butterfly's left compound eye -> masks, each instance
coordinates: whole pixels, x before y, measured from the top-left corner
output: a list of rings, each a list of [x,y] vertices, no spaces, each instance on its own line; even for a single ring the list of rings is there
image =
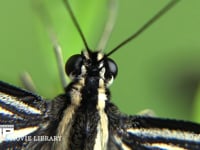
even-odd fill
[[[113,60],[108,58],[107,62],[109,70],[109,72],[110,72],[113,77],[114,75],[114,79],[117,75],[118,71],[117,65]]]
[[[65,68],[65,70],[68,76],[77,76],[81,74],[81,68],[83,61],[82,56],[80,54],[76,54],[76,55],[71,56],[67,62]]]

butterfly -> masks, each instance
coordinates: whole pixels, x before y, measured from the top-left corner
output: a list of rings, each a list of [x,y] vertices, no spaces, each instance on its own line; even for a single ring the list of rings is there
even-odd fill
[[[117,64],[109,56],[115,52],[121,47],[136,37],[179,1],[177,0],[172,0],[151,19],[134,34],[121,43],[105,55],[102,51],[92,51],[89,47],[81,30],[79,25],[67,0],[63,1],[82,39],[86,49],[79,54],[75,54],[69,58],[65,66],[66,73],[71,79],[71,83],[67,85],[63,83],[65,92],[57,96],[51,101],[47,101],[41,97],[29,91],[21,89],[0,80],[0,126],[1,132],[0,145],[0,149],[36,149],[77,150],[81,149],[88,150],[124,150],[135,149],[139,150],[148,149],[178,149],[183,150],[187,149],[196,150],[200,149],[200,125],[195,123],[177,120],[164,119],[143,115],[128,115],[121,112],[115,104],[111,102],[111,95],[109,87],[117,76],[118,70]]]

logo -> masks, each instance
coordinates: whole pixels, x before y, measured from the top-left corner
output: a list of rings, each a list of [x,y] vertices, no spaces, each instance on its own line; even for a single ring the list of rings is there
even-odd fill
[[[12,134],[14,131],[14,125],[0,125],[0,142],[4,140],[7,136]]]

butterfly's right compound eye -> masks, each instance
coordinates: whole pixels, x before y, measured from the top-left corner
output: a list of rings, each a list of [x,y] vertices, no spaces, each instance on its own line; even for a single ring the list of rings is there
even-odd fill
[[[68,76],[77,76],[81,74],[81,68],[83,63],[83,59],[81,55],[80,54],[76,54],[76,55],[71,56],[68,60],[65,66],[65,70]]]

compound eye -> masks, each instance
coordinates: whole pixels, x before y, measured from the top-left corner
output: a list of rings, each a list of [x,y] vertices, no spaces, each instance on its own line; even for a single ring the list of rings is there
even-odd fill
[[[117,64],[111,59],[108,58],[107,62],[108,64],[109,72],[110,72],[113,77],[114,75],[114,78],[117,76],[118,70]]]
[[[81,74],[81,67],[83,63],[83,59],[81,55],[80,54],[76,54],[76,55],[71,56],[68,60],[65,66],[65,70],[68,76],[77,76]]]

